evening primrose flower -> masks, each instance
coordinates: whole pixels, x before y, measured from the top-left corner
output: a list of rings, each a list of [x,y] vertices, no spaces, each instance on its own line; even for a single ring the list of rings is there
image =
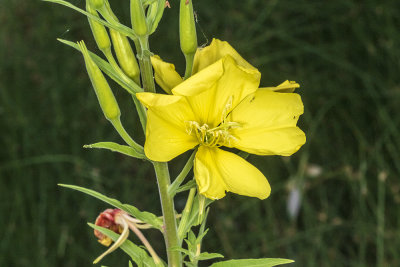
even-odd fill
[[[274,92],[271,88],[258,89],[261,75],[258,71],[241,57],[228,43],[214,40],[212,44],[196,53],[192,77],[179,83],[176,78],[162,77],[165,86],[171,79],[175,84],[170,95],[147,93],[138,93],[137,97],[148,109],[148,116],[146,132],[145,154],[150,160],[165,162],[172,159],[188,150],[198,147],[194,161],[194,174],[200,193],[211,199],[218,199],[224,197],[226,191],[262,199],[268,198],[270,191],[270,186],[264,175],[256,168],[238,155],[222,149],[221,147],[236,148],[249,153],[260,155],[278,155],[289,156],[298,150],[305,142],[305,135],[296,125],[298,118],[303,112],[303,105],[299,94]],[[295,83],[288,81],[279,86],[287,88],[299,87]],[[169,65],[164,65],[169,68],[163,68],[164,75],[174,69]],[[156,79],[159,72],[155,66]]]

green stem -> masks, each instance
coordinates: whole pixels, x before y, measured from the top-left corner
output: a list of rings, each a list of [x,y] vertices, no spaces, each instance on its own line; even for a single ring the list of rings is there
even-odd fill
[[[150,56],[151,56],[151,53],[149,49],[148,36],[144,36],[146,37],[139,37],[140,49],[141,47],[140,52],[138,49],[139,58],[139,62],[142,78],[143,88],[145,92],[151,92],[156,93],[155,88],[153,72]]]
[[[175,212],[173,200],[168,193],[168,188],[170,184],[170,178],[167,163],[159,162],[152,162],[156,173],[160,196],[162,208],[164,224],[164,235],[167,251],[168,262],[168,266],[173,267],[181,267],[181,252],[171,249],[175,247],[179,247],[179,242],[178,238]]]
[[[120,118],[118,118],[111,121],[112,124],[119,134],[128,145],[135,149],[138,153],[142,153],[143,155],[143,147],[134,141],[126,131],[121,122]]]
[[[192,54],[185,54],[186,66],[184,78],[184,80],[188,79],[192,74],[193,64],[195,54],[194,53]]]
[[[180,246],[177,233],[177,226],[176,217],[173,199],[168,193],[168,189],[170,185],[170,177],[167,162],[153,162],[158,184],[164,223],[164,236],[166,247],[169,267],[182,267],[182,259],[181,252],[172,249]],[[150,54],[148,43],[148,37],[139,38],[140,50],[138,48],[139,60],[142,78],[143,87],[146,92],[155,92],[155,88],[153,72],[150,60]],[[134,40],[136,46],[138,47],[137,40]]]
[[[171,197],[174,197],[177,191],[177,190],[187,176],[193,165],[194,161],[194,157],[196,153],[197,150],[195,150],[190,157],[182,170],[168,189],[168,192]]]

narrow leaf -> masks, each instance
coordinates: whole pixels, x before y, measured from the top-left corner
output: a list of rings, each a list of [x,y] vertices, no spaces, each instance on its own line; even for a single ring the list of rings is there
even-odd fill
[[[136,37],[133,32],[130,28],[126,26],[121,24],[115,25],[111,24],[108,22],[103,20],[98,17],[91,14],[82,9],[81,9],[66,1],[60,0],[42,0],[44,1],[62,5],[70,8],[75,10],[96,21],[101,24],[117,31],[131,38],[136,38]]]
[[[198,257],[195,258],[198,260],[207,260],[217,258],[223,258],[225,257],[221,254],[217,253],[212,253],[205,252],[201,253]]]
[[[125,253],[129,255],[134,262],[139,266],[154,267],[156,266],[153,260],[147,253],[145,250],[136,245],[132,242],[128,240],[126,240],[120,247]],[[109,236],[115,242],[118,238],[119,236],[120,235],[108,229],[89,223],[88,224],[89,226],[105,235]]]
[[[106,196],[93,190],[73,185],[59,184],[60,186],[68,188],[79,191],[92,196],[126,212],[132,216],[142,221],[151,225],[155,228],[161,230],[163,224],[162,220],[155,215],[149,212],[143,212],[131,205],[123,204],[119,201],[115,199]]]
[[[245,259],[233,260],[218,262],[211,265],[210,267],[271,267],[279,265],[286,264],[294,262],[293,260],[284,259],[276,258],[265,258],[263,259]]]
[[[110,150],[114,152],[118,152],[125,155],[136,158],[144,159],[146,158],[144,154],[135,150],[135,149],[129,146],[122,145],[112,142],[101,142],[88,145],[86,145],[82,146],[85,148],[91,148],[106,149]]]

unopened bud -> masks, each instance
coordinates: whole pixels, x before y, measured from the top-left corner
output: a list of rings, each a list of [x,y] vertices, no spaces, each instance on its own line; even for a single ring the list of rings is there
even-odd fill
[[[145,16],[144,9],[142,5],[142,1],[140,0],[131,0],[130,4],[131,14],[131,18],[132,28],[136,34],[140,37],[140,36],[144,36],[148,34],[148,29]]]
[[[156,29],[162,17],[165,8],[169,5],[168,1],[162,0],[157,0],[150,4],[147,11],[147,21],[149,28],[149,34],[152,34]]]
[[[103,25],[96,21],[88,17],[88,20],[94,37],[98,47],[103,52],[111,48],[111,43],[106,29]],[[86,11],[94,16],[99,17],[97,12],[93,6],[91,5],[90,0],[86,0]]]
[[[102,8],[104,4],[104,0],[89,0],[92,7],[96,9],[100,9]]]
[[[140,70],[134,53],[129,42],[128,38],[120,33],[111,29],[110,32],[112,41],[117,59],[124,73],[138,84],[140,83]]]
[[[186,55],[194,54],[197,49],[197,37],[194,16],[193,9],[192,0],[180,0],[180,15],[179,20],[180,40],[180,44],[182,52]]]
[[[121,114],[118,104],[110,87],[105,78],[103,74],[99,68],[91,58],[87,49],[83,41],[77,43],[78,44],[83,55],[85,62],[87,71],[96,94],[101,108],[105,116],[108,120],[112,121],[119,118]]]

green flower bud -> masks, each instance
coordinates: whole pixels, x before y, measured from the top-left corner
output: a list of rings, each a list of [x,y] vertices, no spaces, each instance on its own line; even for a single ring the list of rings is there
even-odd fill
[[[182,52],[186,55],[195,53],[197,49],[197,37],[194,16],[193,9],[192,0],[180,0],[180,15],[179,20],[180,40],[180,44]]]
[[[111,37],[117,59],[124,73],[138,84],[140,83],[140,70],[134,53],[129,42],[128,38],[120,33],[111,29],[110,30]]]
[[[92,19],[88,18],[89,23],[94,37],[98,47],[103,52],[111,48],[111,43],[106,29],[103,25],[96,21]],[[99,17],[97,11],[93,8],[89,2],[91,0],[87,0],[86,3],[86,8],[87,12],[97,17]]]
[[[114,121],[120,117],[121,113],[118,104],[110,87],[101,71],[95,63],[90,56],[86,47],[83,41],[78,42],[78,47],[79,46],[84,58],[87,71],[96,94],[98,101],[103,112],[106,118],[110,121]]]
[[[88,0],[90,1],[90,5],[94,8],[97,9],[97,10],[102,8],[104,4],[104,0]]]
[[[148,34],[148,29],[145,16],[144,10],[142,5],[141,0],[131,0],[130,4],[131,14],[131,19],[132,27],[135,33],[140,37],[140,36],[144,36]]]
[[[166,1],[164,0],[156,0],[150,5],[149,5],[147,13],[147,22],[149,26],[149,34],[152,34],[156,29],[161,19],[166,5]]]

